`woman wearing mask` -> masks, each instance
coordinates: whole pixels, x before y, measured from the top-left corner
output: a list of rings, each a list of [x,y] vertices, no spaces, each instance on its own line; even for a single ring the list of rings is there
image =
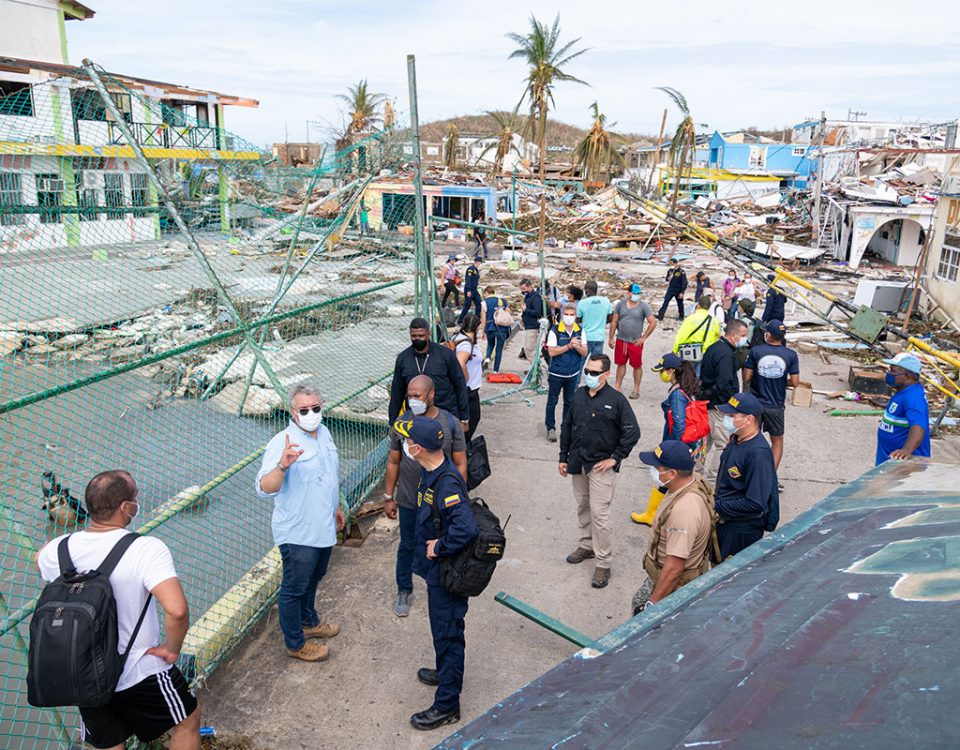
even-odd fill
[[[662,440],[675,440],[684,442],[688,447],[696,463],[697,470],[702,470],[704,443],[703,435],[691,439],[691,435],[709,432],[709,424],[707,420],[705,404],[703,410],[703,424],[699,426],[688,423],[687,414],[689,404],[699,398],[700,384],[692,364],[682,360],[675,353],[668,353],[652,368],[664,383],[669,384],[667,396],[660,404],[664,414],[664,424]],[[651,493],[646,511],[642,514],[632,513],[631,518],[634,522],[652,526],[654,517],[664,495],[655,468],[650,475],[655,478],[655,487]]]
[[[482,359],[477,341],[480,324],[480,317],[471,313],[464,317],[460,330],[454,338],[455,352],[464,374],[468,389],[469,421],[465,439],[469,443],[475,431],[480,420],[481,412],[479,392],[482,380]]]
[[[727,321],[735,319],[737,316],[736,304],[737,288],[740,282],[735,269],[730,269],[726,278],[723,283],[724,307],[727,312]]]
[[[696,292],[694,302],[700,299],[703,294],[709,294],[713,297],[713,289],[712,282],[703,270],[697,272],[696,277]]]

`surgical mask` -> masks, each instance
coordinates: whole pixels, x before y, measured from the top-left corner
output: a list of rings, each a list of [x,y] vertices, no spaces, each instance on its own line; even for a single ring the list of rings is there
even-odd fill
[[[425,413],[427,409],[427,404],[425,401],[418,399],[411,398],[407,400],[409,406],[414,415],[421,415]]]
[[[140,508],[139,503],[132,502],[128,502],[127,505],[134,505],[136,508],[135,512],[129,516],[131,522],[135,518],[139,515]]]
[[[415,350],[421,352],[425,351],[429,346],[429,340],[424,339],[412,340],[412,345]]]
[[[656,468],[651,466],[649,469],[649,473],[651,478],[655,485],[659,487],[663,484],[661,481],[659,472]]]
[[[586,386],[590,389],[595,389],[599,387],[600,383],[600,376],[595,374],[585,374],[584,381]]]
[[[738,348],[744,348],[748,346],[749,342],[749,339],[746,335],[738,340],[737,345]]]
[[[895,374],[891,372],[886,372],[884,379],[887,386],[893,387],[897,387],[896,376]]]
[[[312,411],[305,415],[299,415],[299,426],[306,432],[313,432],[318,429],[322,422],[322,409],[318,412],[314,413]]]
[[[575,316],[565,315],[561,317],[565,327],[572,328],[575,324]]]
[[[639,294],[631,294],[629,299],[633,302],[639,302],[640,300],[641,295]]]
[[[670,372],[665,370],[659,373],[659,376],[662,382],[666,383],[670,383],[672,378]]]
[[[402,450],[405,456],[413,461],[414,459],[409,450],[408,444],[405,439],[402,443]]]
[[[732,433],[736,432],[737,430],[734,420],[733,415],[725,415],[723,419],[723,427],[727,432]]]

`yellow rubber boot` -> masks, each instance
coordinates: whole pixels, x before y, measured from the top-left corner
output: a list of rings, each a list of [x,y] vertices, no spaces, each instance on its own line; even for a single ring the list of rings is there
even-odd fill
[[[660,487],[654,487],[650,494],[646,511],[641,514],[635,512],[631,513],[631,520],[636,523],[652,526],[657,510],[664,498],[665,494]]]

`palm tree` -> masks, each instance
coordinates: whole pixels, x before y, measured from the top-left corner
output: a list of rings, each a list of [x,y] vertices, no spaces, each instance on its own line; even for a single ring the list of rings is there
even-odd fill
[[[695,126],[686,100],[682,93],[675,89],[668,87],[656,87],[671,98],[680,111],[683,117],[672,139],[669,151],[669,172],[673,177],[673,188],[671,200],[671,211],[675,211],[681,178],[685,174],[689,177],[696,149],[696,137]]]
[[[446,137],[444,155],[444,164],[449,168],[455,168],[457,160],[457,151],[459,143],[459,133],[456,123],[451,123]]]
[[[394,105],[392,100],[386,100],[384,103],[384,112],[382,120],[384,130],[389,130],[394,126],[396,117],[395,116]]]
[[[517,107],[511,113],[488,111],[487,115],[494,120],[496,127],[495,132],[491,133],[490,137],[496,139],[496,142],[486,147],[477,161],[484,158],[489,151],[496,149],[493,171],[494,177],[501,172],[504,160],[512,151],[523,157],[515,142],[515,136],[520,128]]]
[[[574,162],[583,166],[584,181],[598,181],[602,179],[605,171],[606,180],[609,180],[613,165],[623,167],[624,159],[620,149],[624,139],[607,129],[606,116],[599,111],[598,103],[594,102],[590,108],[594,120],[591,129],[575,147],[573,153]],[[611,123],[609,127],[613,127],[616,123]]]
[[[367,80],[363,79],[353,86],[348,86],[348,95],[340,95],[336,97],[347,105],[350,130],[354,135],[372,130],[377,123],[381,122],[379,111],[380,106],[386,101],[386,95],[369,91]]]
[[[561,46],[560,42],[559,14],[551,26],[541,23],[532,15],[530,19],[530,31],[526,34],[508,33],[507,38],[516,43],[517,47],[507,59],[520,58],[527,62],[529,69],[524,96],[529,102],[530,115],[527,121],[528,132],[537,140],[539,147],[540,175],[541,184],[545,183],[546,137],[546,127],[549,108],[554,104],[553,95],[554,86],[559,82],[586,83],[567,72],[564,67],[588,50],[572,51],[573,46],[579,42],[579,37]],[[541,190],[539,250],[543,254],[545,228],[545,190]]]

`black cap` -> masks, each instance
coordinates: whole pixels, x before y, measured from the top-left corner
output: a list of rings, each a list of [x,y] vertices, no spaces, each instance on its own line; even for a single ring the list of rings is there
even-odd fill
[[[652,466],[660,466],[681,471],[690,471],[694,469],[695,462],[688,445],[678,440],[665,440],[652,451],[638,453],[640,460],[645,464]]]
[[[438,421],[428,417],[420,416],[402,416],[395,421],[394,427],[400,435],[407,438],[412,442],[428,450],[438,450],[442,447],[443,431],[442,427]]]
[[[764,408],[759,399],[749,393],[737,393],[725,404],[721,404],[716,407],[721,413],[728,414],[733,414],[737,413],[755,416],[762,415]]]

